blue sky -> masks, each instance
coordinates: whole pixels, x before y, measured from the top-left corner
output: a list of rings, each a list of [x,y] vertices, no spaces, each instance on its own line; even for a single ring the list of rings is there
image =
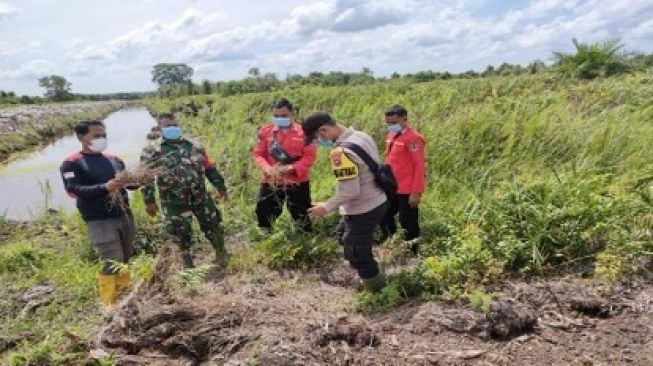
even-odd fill
[[[653,52],[653,0],[533,0],[529,1],[407,0],[240,1],[192,0],[118,0],[106,1],[84,0],[0,0],[0,89],[13,90],[20,94],[42,94],[36,79],[51,73],[61,74],[71,81],[75,92],[107,92],[152,90],[150,67],[159,62],[185,62],[195,69],[194,79],[225,80],[243,78],[251,66],[284,77],[289,73],[306,73],[310,71],[356,71],[367,66],[380,76],[428,69],[457,72],[473,69],[482,71],[487,65],[505,62],[525,64],[534,59],[549,61],[553,50],[571,50],[571,37],[587,42],[619,37],[629,50]]]

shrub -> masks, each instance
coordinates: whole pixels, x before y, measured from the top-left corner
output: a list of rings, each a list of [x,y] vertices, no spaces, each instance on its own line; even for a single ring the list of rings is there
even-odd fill
[[[519,182],[510,186],[507,191],[488,202],[485,213],[480,225],[487,234],[487,239],[496,254],[505,261],[507,270],[527,272],[535,272],[572,263],[581,259],[590,260],[611,241],[619,241],[627,229],[629,218],[647,211],[646,205],[625,195],[618,197],[612,196],[603,190],[607,182],[602,178],[563,182],[542,181],[524,184]]]
[[[279,230],[257,245],[262,252],[263,263],[271,269],[307,269],[315,266],[327,264],[332,258],[339,246],[334,241],[320,236],[303,235],[285,230]]]
[[[495,257],[489,249],[484,246],[481,230],[470,224],[463,231],[453,234],[448,240],[448,251],[442,256],[431,256],[424,259],[422,263],[424,280],[427,285],[436,294],[442,294],[453,297],[457,297],[479,285],[499,278],[502,271],[503,263]]]
[[[417,270],[418,271],[402,273],[394,276],[390,276],[387,280],[387,284],[379,293],[372,293],[368,291],[363,291],[356,296],[355,303],[357,310],[367,312],[391,309],[403,303],[412,298],[419,296],[423,290],[423,280],[421,271]]]

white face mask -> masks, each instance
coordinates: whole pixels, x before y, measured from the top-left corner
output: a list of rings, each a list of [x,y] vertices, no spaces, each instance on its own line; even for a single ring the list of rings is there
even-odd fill
[[[106,138],[99,138],[92,140],[89,149],[93,151],[94,152],[99,153],[103,151],[107,148],[108,143]]]

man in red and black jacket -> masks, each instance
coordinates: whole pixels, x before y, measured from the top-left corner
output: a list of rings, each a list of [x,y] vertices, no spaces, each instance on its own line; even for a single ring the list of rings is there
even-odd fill
[[[390,166],[398,182],[398,189],[395,199],[389,200],[389,208],[380,226],[384,236],[388,237],[395,234],[397,230],[395,217],[399,212],[399,220],[405,232],[405,239],[412,250],[416,252],[420,236],[419,215],[418,207],[425,188],[425,142],[423,137],[414,129],[410,127],[408,120],[408,112],[403,106],[395,105],[388,109],[385,114],[385,119],[389,130],[386,140],[386,149],[385,153],[386,161]]]
[[[292,217],[297,223],[300,229],[306,232],[310,231],[311,224],[308,218],[307,211],[311,204],[309,171],[316,159],[316,147],[312,144],[304,145],[304,133],[301,126],[294,121],[294,111],[293,106],[286,98],[281,98],[274,103],[272,107],[273,121],[259,129],[257,143],[253,150],[253,157],[256,164],[262,170],[263,175],[256,207],[256,213],[259,227],[269,230],[274,222],[281,214],[285,202]]]
[[[120,271],[115,264],[128,262],[135,252],[133,244],[135,233],[134,219],[129,209],[127,193],[124,188],[124,183],[115,177],[126,167],[121,159],[103,153],[107,146],[107,136],[105,126],[100,120],[81,121],[75,128],[75,132],[82,146],[82,150],[69,155],[61,165],[60,170],[65,189],[70,196],[76,199],[77,207],[88,228],[89,239],[103,261],[104,265],[98,279],[100,298],[104,304],[109,305],[114,302],[119,292],[129,287],[130,275],[128,271]],[[122,195],[122,203],[112,202],[110,194]]]

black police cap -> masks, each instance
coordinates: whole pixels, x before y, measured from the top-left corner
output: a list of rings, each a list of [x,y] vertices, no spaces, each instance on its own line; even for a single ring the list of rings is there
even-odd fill
[[[312,143],[319,128],[325,125],[334,123],[334,119],[328,114],[320,111],[316,111],[309,114],[305,116],[302,122],[302,128],[304,132],[305,138],[305,144],[309,144]]]

